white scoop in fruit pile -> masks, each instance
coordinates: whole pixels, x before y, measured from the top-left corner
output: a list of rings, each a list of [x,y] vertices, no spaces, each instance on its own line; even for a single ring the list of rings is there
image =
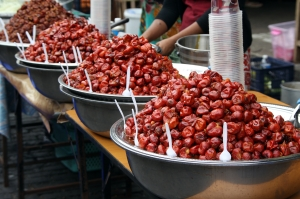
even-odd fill
[[[124,130],[122,136],[123,137],[124,137],[126,125],[125,118],[123,113],[116,99],[115,98],[115,102],[121,115],[123,119],[124,125]]]
[[[135,125],[135,129],[136,131],[134,140],[135,146],[139,146],[138,135],[138,130],[136,118],[134,112],[133,108],[132,111],[132,113]]]
[[[221,154],[220,155],[219,159],[224,162],[226,162],[230,160],[231,160],[231,154],[228,152],[227,147],[227,138],[228,134],[227,129],[227,124],[225,121],[223,124],[223,150]]]
[[[122,94],[124,96],[130,97],[131,96],[130,93],[129,89],[130,79],[130,64],[127,69],[126,82],[126,87]]]
[[[168,156],[172,157],[176,157],[177,155],[175,151],[173,150],[172,145],[172,140],[170,131],[168,123],[165,123],[166,131],[168,140],[169,146],[166,152]]]

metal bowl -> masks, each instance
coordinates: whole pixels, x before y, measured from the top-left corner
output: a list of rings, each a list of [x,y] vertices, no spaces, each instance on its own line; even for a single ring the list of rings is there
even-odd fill
[[[21,57],[21,53],[19,52],[15,54],[15,58],[16,60],[21,62],[27,65],[27,66],[39,68],[57,69],[61,69],[61,64],[65,69],[68,65],[69,69],[75,69],[80,64],[76,63],[68,63],[66,64],[65,62],[61,63],[48,63],[32,61],[27,60]]]
[[[18,60],[17,59],[17,64],[22,67],[26,69],[31,82],[35,89],[43,95],[58,102],[64,103],[67,102],[72,102],[72,98],[61,93],[59,89],[59,83],[57,82],[57,78],[63,73],[62,69],[50,69],[33,67],[29,66],[22,62]]]
[[[102,101],[85,98],[77,95],[71,92],[67,89],[60,85],[60,89],[62,93],[63,93],[67,96],[72,97],[74,107],[77,114],[82,123],[94,132],[102,136],[106,137],[110,137],[109,130],[113,124],[116,120],[122,117],[115,103],[115,102]],[[124,116],[129,114],[132,113],[132,109],[135,109],[133,103],[121,102],[118,101],[118,103],[123,112]],[[145,103],[137,103],[138,109],[140,110],[144,107]]]
[[[27,73],[26,68],[22,67],[19,66],[16,62],[15,54],[20,51],[17,48],[15,43],[9,42],[0,41],[0,59],[2,64],[6,69],[6,70],[17,73]],[[24,47],[28,48],[29,44],[24,44]],[[18,44],[19,46],[22,44]]]
[[[199,34],[195,35],[191,35],[183,37],[177,40],[175,44],[177,50],[179,54],[180,60],[181,63],[190,64],[192,64],[204,66],[209,66],[210,51],[209,44],[209,34]]]
[[[186,198],[224,199],[225,198],[235,199],[272,198],[286,198],[294,194],[300,190],[300,174],[299,170],[300,166],[300,154],[295,154],[278,158],[267,159],[246,161],[238,161],[222,162],[217,160],[213,161],[206,161],[191,159],[186,159],[177,157],[173,158],[146,151],[134,146],[133,143],[122,136],[123,130],[123,121],[119,120],[112,125],[110,131],[111,139],[119,146],[125,149],[130,167],[136,179],[151,192],[160,197],[169,199]],[[266,106],[276,115],[281,114],[286,120],[294,109],[282,106],[267,104],[262,104]]]

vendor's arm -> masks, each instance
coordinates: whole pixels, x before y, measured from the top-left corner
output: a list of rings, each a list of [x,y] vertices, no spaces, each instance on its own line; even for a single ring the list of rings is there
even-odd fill
[[[157,47],[158,45],[161,49],[161,54],[164,55],[169,55],[174,50],[176,41],[181,38],[185,36],[196,34],[202,34],[203,32],[201,28],[198,24],[199,23],[195,22],[183,30],[169,38],[163,40],[157,43]]]
[[[156,18],[152,23],[148,29],[140,36],[142,36],[150,41],[154,40],[158,38],[170,29],[176,21],[180,16],[182,12],[179,11],[182,11],[178,9],[184,9],[184,5],[182,0],[164,0],[163,6]]]

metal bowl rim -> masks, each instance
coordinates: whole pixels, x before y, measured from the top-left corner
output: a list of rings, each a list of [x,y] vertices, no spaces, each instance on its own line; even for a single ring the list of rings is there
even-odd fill
[[[62,86],[70,90],[76,91],[78,93],[83,93],[86,97],[86,95],[90,95],[96,97],[101,97],[105,98],[106,97],[111,99],[112,98],[117,98],[115,99],[122,98],[131,99],[131,97],[119,95],[105,94],[96,93],[96,92],[91,93],[88,91],[77,89],[73,87],[69,87],[63,80],[63,77],[66,75],[64,74],[63,74],[59,76],[58,81]],[[144,100],[149,98],[150,101],[153,98],[158,97],[156,96],[151,95],[145,96],[140,96],[136,95],[135,98],[137,100]]]
[[[29,66],[23,63],[22,61],[18,60],[16,62],[19,66],[27,68],[31,70],[47,71],[60,72],[64,73],[62,72],[64,71],[60,68],[61,69],[56,68],[58,69],[54,68],[56,69],[37,67]]]
[[[68,63],[66,64],[65,62],[59,63],[46,63],[42,62],[30,61],[24,59],[20,57],[20,54],[22,53],[18,52],[15,55],[15,57],[16,59],[21,61],[25,63],[34,65],[41,66],[45,65],[50,66],[60,67],[60,64],[64,66],[68,66],[67,65],[70,67],[78,67],[79,63]]]
[[[69,96],[73,98],[78,99],[84,101],[97,103],[106,104],[115,104],[115,102],[106,101],[90,99],[82,97],[83,96],[79,96],[73,93],[70,93],[67,87],[62,87],[64,86],[60,85],[60,91]],[[118,102],[119,105],[124,105],[133,104],[133,101],[132,103],[128,102]],[[137,105],[143,105],[146,103],[141,103],[137,102]]]
[[[186,47],[180,44],[179,41],[188,37],[192,37],[201,36],[209,37],[209,34],[193,34],[195,35],[190,35],[179,38],[176,42],[176,45],[181,48],[187,50],[189,50],[197,52],[200,50],[198,49],[197,49]],[[201,52],[208,52],[211,50],[201,50]]]
[[[284,156],[276,158],[264,159],[259,160],[239,161],[234,161],[224,162],[217,160],[204,160],[190,159],[182,158],[178,157],[172,158],[166,155],[162,155],[144,150],[137,147],[132,144],[129,144],[122,139],[118,137],[114,130],[118,124],[123,124],[123,120],[122,118],[118,120],[112,125],[112,126],[110,130],[110,136],[113,141],[119,146],[129,152],[137,155],[156,160],[161,161],[171,162],[179,164],[189,164],[203,166],[209,166],[207,165],[216,166],[231,166],[235,167],[246,166],[250,166],[266,164],[271,164],[275,163],[284,162],[300,158],[300,153],[288,155],[289,156]],[[264,103],[260,103],[264,106],[280,107],[281,108],[290,110],[292,113],[293,109],[293,108],[287,106],[283,106],[274,104]],[[124,117],[126,118],[126,119],[132,115],[128,115]]]
[[[21,43],[13,42],[8,42],[0,40],[0,46],[12,47],[16,47],[17,48],[16,44],[20,46],[22,46],[22,44]],[[28,43],[23,43],[24,47],[28,47],[31,45]]]

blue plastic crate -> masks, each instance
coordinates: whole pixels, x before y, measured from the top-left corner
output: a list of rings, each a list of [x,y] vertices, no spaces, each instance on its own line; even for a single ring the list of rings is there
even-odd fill
[[[69,122],[61,124],[60,124],[55,121],[50,121],[51,127],[51,139],[55,142],[65,142],[69,140],[69,135],[72,140],[76,140],[75,135],[75,130],[73,126]],[[72,145],[69,146],[55,147],[55,156],[58,158],[70,156],[77,153],[77,150],[76,145],[70,146]],[[100,152],[99,156],[93,157],[87,157],[86,160],[86,165],[87,171],[92,171],[101,170]],[[76,161],[74,156],[74,159],[62,160],[61,163],[65,166],[71,171],[74,172],[78,172],[78,169]],[[98,152],[98,150],[96,146],[92,143],[85,143],[85,153],[87,154],[94,153]]]
[[[264,69],[259,67],[262,57],[257,57],[259,58],[252,58],[251,61],[251,83],[250,88],[251,90],[255,90],[260,92],[278,99],[280,99],[281,86],[280,88],[281,83],[286,82],[293,81],[294,77],[294,64],[290,62],[288,62],[270,57],[269,56],[267,60],[271,65],[272,66],[268,69]]]

